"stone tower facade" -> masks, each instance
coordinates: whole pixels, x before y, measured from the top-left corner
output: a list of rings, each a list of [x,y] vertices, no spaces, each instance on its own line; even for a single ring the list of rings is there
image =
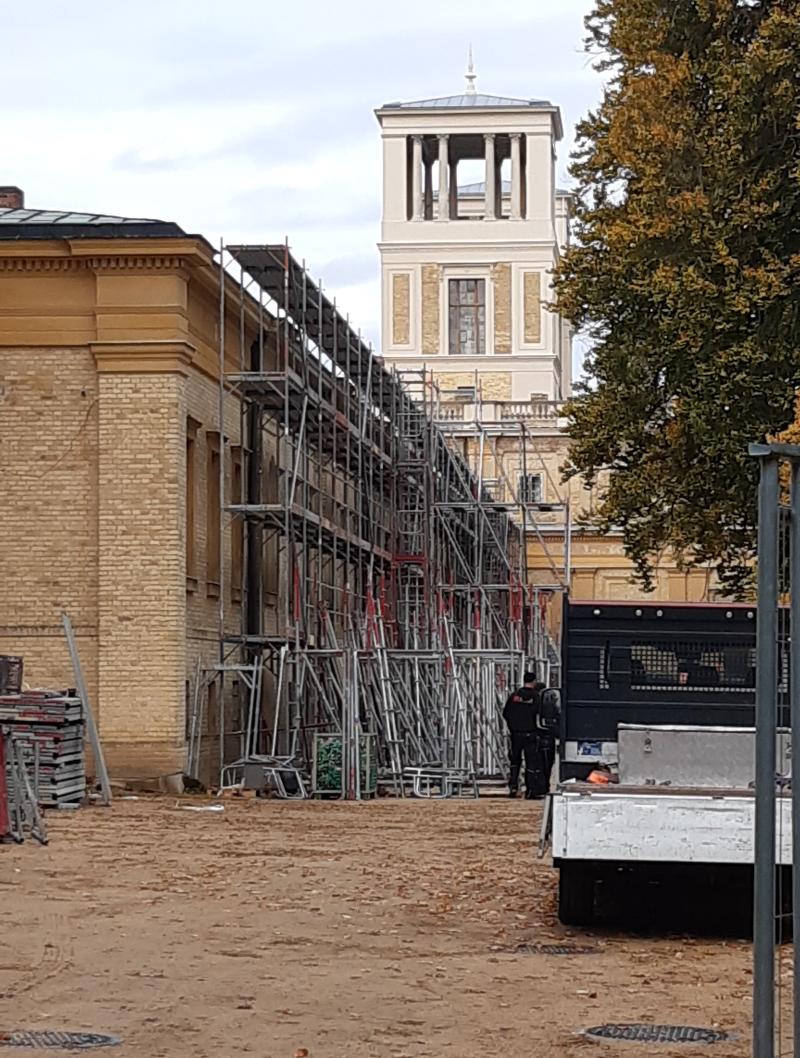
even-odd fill
[[[516,99],[477,93],[471,64],[463,94],[405,103],[388,103],[376,111],[383,142],[383,205],[380,250],[382,270],[382,353],[400,368],[429,367],[444,388],[467,400],[477,378],[483,400],[523,402],[564,400],[571,390],[571,332],[567,323],[544,306],[552,300],[551,273],[569,239],[569,194],[555,188],[556,145],[563,136],[559,109],[547,101]],[[483,179],[463,179],[464,172]]]

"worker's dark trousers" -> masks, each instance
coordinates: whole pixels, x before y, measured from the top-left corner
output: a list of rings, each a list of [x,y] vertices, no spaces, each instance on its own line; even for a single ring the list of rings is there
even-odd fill
[[[519,784],[519,775],[523,754],[525,758],[525,779],[526,797],[539,796],[549,793],[551,774],[555,758],[555,743],[553,739],[533,733],[512,733],[510,747],[510,771],[509,786],[512,791],[517,792]]]
[[[544,786],[543,759],[539,747],[539,738],[536,733],[522,732],[510,732],[510,766],[509,787],[512,792],[516,792],[519,787],[519,776],[523,755],[525,759],[525,780],[526,796],[532,796],[545,792]]]
[[[555,759],[555,740],[550,737],[541,737],[539,747],[542,763],[543,787],[541,793],[548,793],[550,788],[551,775]]]

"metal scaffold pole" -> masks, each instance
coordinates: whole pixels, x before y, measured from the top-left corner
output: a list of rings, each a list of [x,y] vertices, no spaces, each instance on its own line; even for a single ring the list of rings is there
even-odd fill
[[[218,486],[219,510],[209,513],[209,517],[218,518],[218,592],[219,681],[218,700],[219,764],[221,772],[225,762],[225,682],[224,675],[225,653],[225,591],[226,585],[224,520],[225,504],[225,391],[226,369],[226,288],[227,276],[224,265],[224,244],[220,240],[219,263],[219,380],[218,403]]]

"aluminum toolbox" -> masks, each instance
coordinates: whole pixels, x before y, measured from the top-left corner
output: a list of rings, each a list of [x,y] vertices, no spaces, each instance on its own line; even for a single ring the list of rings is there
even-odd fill
[[[620,784],[627,786],[662,786],[722,789],[749,789],[755,785],[755,729],[706,726],[678,726],[618,725],[619,774]],[[779,776],[789,777],[791,773],[791,736],[789,731],[780,731],[777,738],[776,771]]]

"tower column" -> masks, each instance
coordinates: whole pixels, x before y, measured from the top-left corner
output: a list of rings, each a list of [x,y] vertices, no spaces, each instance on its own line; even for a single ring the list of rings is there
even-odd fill
[[[495,135],[487,132],[484,136],[485,142],[485,210],[484,215],[487,220],[496,220],[496,174],[495,151]]]
[[[423,219],[428,220],[433,219],[433,192],[432,175],[433,163],[431,159],[424,159],[423,166],[424,179],[423,202]]]
[[[501,220],[503,216],[502,193],[502,158],[496,143],[495,150],[495,217]]]
[[[423,206],[421,181],[422,169],[422,141],[421,136],[416,135],[412,137],[412,184],[411,188],[412,198],[412,220],[419,221],[423,219]]]
[[[511,210],[510,214],[511,220],[522,220],[522,178],[521,155],[521,135],[517,133],[511,133]]]
[[[439,176],[438,209],[437,219],[441,221],[450,220],[450,192],[448,176],[449,150],[449,136],[445,134],[438,137],[439,159]]]
[[[458,219],[458,161],[456,159],[451,161],[449,169],[449,189],[450,187],[449,199],[450,215],[451,219]]]

